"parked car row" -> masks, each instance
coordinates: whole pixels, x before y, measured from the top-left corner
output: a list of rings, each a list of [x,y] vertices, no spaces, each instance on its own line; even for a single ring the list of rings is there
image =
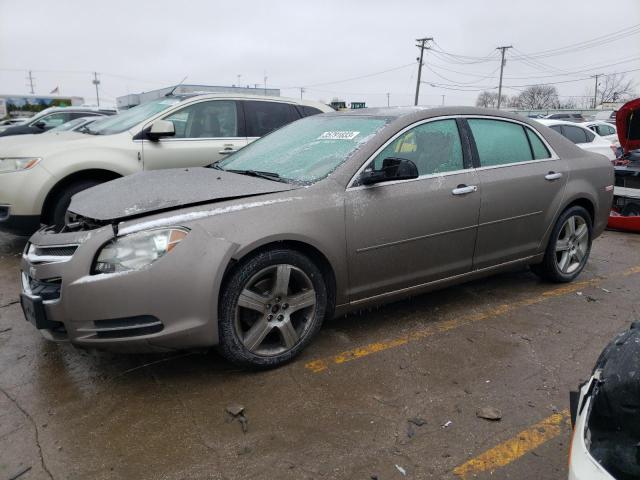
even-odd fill
[[[611,160],[615,160],[616,156],[615,149],[612,144],[611,140],[605,138],[596,133],[595,128],[604,128],[597,123],[581,124],[561,120],[541,119],[536,120],[559,133],[582,149],[603,155]]]
[[[74,119],[89,116],[105,116],[114,115],[117,111],[108,109],[96,109],[88,107],[50,107],[40,112],[34,116],[18,124],[10,126],[0,132],[0,137],[30,134],[40,134]]]

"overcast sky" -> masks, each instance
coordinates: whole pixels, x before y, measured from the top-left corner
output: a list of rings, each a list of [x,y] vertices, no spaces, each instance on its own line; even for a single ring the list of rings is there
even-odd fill
[[[415,38],[434,36],[436,50],[475,58],[454,57],[431,51],[427,52],[419,103],[429,105],[442,103],[463,105],[474,104],[478,89],[498,85],[499,57],[495,47],[512,44],[516,49],[508,50],[504,84],[513,86],[542,82],[567,82],[556,85],[561,96],[584,96],[594,89],[588,75],[640,69],[640,31],[610,43],[592,43],[565,54],[532,58],[522,56],[584,42],[640,24],[640,0],[583,1],[540,0],[523,2],[494,0],[382,1],[254,1],[136,1],[0,0],[0,94],[28,93],[26,70],[33,70],[36,94],[47,94],[58,85],[62,94],[84,96],[87,103],[96,103],[91,71],[100,73],[101,101],[113,104],[115,97],[174,84],[188,75],[186,83],[216,85],[238,84],[263,84],[266,71],[267,86],[281,88],[284,96],[300,97],[300,86],[305,87],[304,98],[330,101],[334,96],[349,101],[366,101],[369,106],[386,105],[388,91],[391,105],[413,104],[417,71]],[[330,83],[387,70],[393,71],[346,82]],[[640,70],[627,74],[635,80],[640,92]],[[506,94],[515,94],[519,90],[505,88]]]

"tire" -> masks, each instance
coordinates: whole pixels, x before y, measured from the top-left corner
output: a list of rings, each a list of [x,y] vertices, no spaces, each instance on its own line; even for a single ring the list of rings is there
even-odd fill
[[[542,278],[546,280],[558,283],[572,282],[582,271],[588,260],[592,242],[592,220],[587,210],[579,206],[573,206],[564,211],[558,219],[552,231],[543,260],[540,264],[530,266],[532,271]],[[574,230],[571,234],[570,219],[573,219]]]
[[[49,212],[47,216],[44,220],[48,225],[53,225],[61,229],[65,224],[65,216],[71,200],[72,196],[82,191],[102,183],[104,183],[98,180],[79,180],[71,183],[53,197],[49,206]]]
[[[622,215],[625,216],[640,216],[640,204],[634,203],[630,203],[626,205],[622,211]]]
[[[319,330],[327,312],[328,292],[323,274],[316,264],[305,255],[295,250],[281,249],[271,249],[252,256],[242,261],[233,268],[223,286],[219,309],[219,348],[224,357],[237,365],[257,369],[273,368],[289,362],[306,347]]]

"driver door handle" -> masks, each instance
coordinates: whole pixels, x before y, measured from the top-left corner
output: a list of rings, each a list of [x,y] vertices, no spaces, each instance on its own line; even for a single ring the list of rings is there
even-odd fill
[[[224,149],[219,151],[218,153],[224,155],[236,152],[238,150],[231,147],[227,147]]]
[[[545,174],[545,179],[549,181],[553,181],[561,178],[563,174],[558,172],[558,173],[551,171],[546,175]]]
[[[473,185],[468,186],[463,184],[461,184],[452,190],[452,194],[455,195],[463,195],[475,192],[477,191],[477,186]]]

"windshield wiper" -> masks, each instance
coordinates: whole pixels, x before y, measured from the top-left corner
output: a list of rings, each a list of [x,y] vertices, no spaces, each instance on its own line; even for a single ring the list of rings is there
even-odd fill
[[[251,170],[237,170],[229,169],[228,171],[234,173],[257,177],[280,182],[284,183],[288,183],[286,179],[281,178],[279,174],[272,172],[261,171]],[[214,168],[221,168],[214,165]]]

